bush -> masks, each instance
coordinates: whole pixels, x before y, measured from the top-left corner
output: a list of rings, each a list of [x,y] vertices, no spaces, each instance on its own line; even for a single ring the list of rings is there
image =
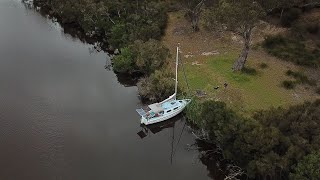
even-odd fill
[[[319,34],[320,30],[320,26],[319,22],[316,22],[319,20],[311,19],[305,19],[307,20],[299,21],[298,22],[293,24],[291,30],[292,28],[293,35],[297,37],[307,38],[309,37],[305,35],[311,34],[315,35]]]
[[[305,45],[300,41],[297,39],[293,39],[287,38],[281,35],[278,35],[274,36],[268,36],[265,40],[263,44],[263,46],[267,51],[269,53],[275,56],[288,61],[291,61],[298,65],[310,66],[314,67],[318,67],[320,63],[320,51],[316,49],[315,50],[311,50],[307,49]]]
[[[200,100],[194,97],[190,104],[186,107],[185,111],[184,111],[189,122],[196,125],[199,129],[200,128],[204,127],[201,116],[202,108],[202,104]]]
[[[148,77],[147,77],[140,79],[137,85],[140,96],[143,100],[148,100],[153,102],[157,101],[161,101],[167,98],[174,93],[175,87],[175,80],[173,79],[174,75],[173,74],[170,70],[166,69],[164,70],[157,70],[152,74]]]
[[[262,63],[258,66],[262,69],[264,69],[268,68],[268,65],[266,63]]]
[[[125,24],[120,23],[115,25],[111,28],[110,37],[108,39],[109,44],[114,48],[122,48],[127,46],[128,44],[128,35],[127,28]]]
[[[145,42],[138,40],[134,42],[135,43],[126,48],[121,49],[121,54],[116,56],[113,61],[114,65],[114,70],[118,72],[127,73],[137,72],[142,73],[146,75],[150,75],[152,73],[157,69],[162,68],[166,61],[169,56],[169,50],[163,45],[162,45],[160,41],[150,39],[149,41]]]
[[[304,157],[298,164],[295,168],[293,173],[290,174],[290,179],[297,180],[306,180],[310,179],[312,180],[319,179],[320,177],[320,172],[319,168],[320,162],[320,151],[316,151]]]
[[[294,89],[296,85],[297,84],[293,81],[285,80],[287,81],[283,81],[282,84],[282,86],[287,89]]]
[[[241,71],[242,72],[249,75],[254,75],[252,76],[257,75],[257,73],[256,69],[248,67],[244,67]]]
[[[159,40],[164,33],[168,18],[166,6],[167,2],[154,0],[150,1],[142,1],[138,3],[132,3],[132,0],[113,1],[103,0],[89,0],[83,1],[71,0],[67,1],[57,0],[34,0],[34,4],[39,4],[50,10],[50,12],[60,20],[61,20],[62,24],[70,24],[87,34],[91,34],[99,39],[106,38],[111,46],[119,49],[125,47],[139,39],[145,41],[152,39],[157,39]]]
[[[236,120],[237,116],[235,112],[227,108],[226,104],[224,102],[209,100],[202,102],[196,99],[196,100],[191,102],[190,106],[187,106],[186,115],[187,119],[198,127],[207,131],[210,138],[211,139],[222,144],[228,141],[227,139],[234,133],[235,127],[237,124]]]
[[[160,69],[165,63],[167,59],[169,56],[169,51],[161,42],[156,40],[150,39],[149,41],[145,42],[139,40],[134,42],[134,44],[130,46],[130,48],[136,56],[135,65],[136,63],[137,70],[145,74],[149,75],[155,71],[156,69]]]
[[[263,43],[263,47],[267,48],[268,49],[272,49],[276,47],[277,46],[282,45],[286,45],[286,40],[283,36],[279,35],[275,35],[277,36],[268,36],[266,37],[264,42]]]
[[[122,48],[121,50],[121,54],[114,57],[113,60],[113,65],[114,71],[122,73],[132,73],[133,70],[134,72],[134,57],[132,53],[129,48]]]
[[[308,24],[307,25],[306,29],[309,33],[313,34],[317,34],[318,33],[320,28],[318,23],[310,23]]]
[[[300,9],[296,8],[290,8],[290,9],[284,12],[282,17],[281,20],[281,24],[286,27],[290,27],[293,22],[299,18],[302,13],[302,11]]]
[[[320,88],[319,86],[316,90],[316,93],[320,95]]]
[[[317,83],[313,80],[310,80],[307,76],[300,72],[295,72],[291,70],[288,70],[286,73],[286,75],[290,76],[296,79],[296,83],[301,84],[307,84],[311,86],[315,86],[316,84]]]

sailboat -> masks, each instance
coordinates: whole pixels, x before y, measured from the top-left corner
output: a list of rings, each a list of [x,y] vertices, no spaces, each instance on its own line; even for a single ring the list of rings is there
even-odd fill
[[[152,104],[149,105],[145,108],[136,109],[137,113],[141,116],[141,124],[148,125],[157,123],[168,120],[174,117],[182,112],[185,108],[191,101],[191,99],[177,99],[178,78],[179,48],[178,46],[177,48],[176,57],[176,61],[175,76],[176,74],[175,83],[175,90],[174,94],[173,94],[166,99],[164,101]]]

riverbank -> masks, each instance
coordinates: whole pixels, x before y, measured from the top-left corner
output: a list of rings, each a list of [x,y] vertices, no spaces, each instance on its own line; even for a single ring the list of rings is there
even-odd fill
[[[126,76],[124,83],[129,84],[136,84],[140,78],[144,76],[149,77],[157,69],[163,68],[167,55],[167,49],[158,41],[163,34],[167,23],[167,2],[159,1],[145,2],[141,2],[136,5],[129,2],[124,2],[120,3],[114,2],[96,2],[90,0],[83,4],[76,2],[61,2],[58,0],[51,1],[41,0],[35,0],[30,2],[41,13],[60,23],[63,27],[65,33],[69,33],[73,36],[76,36],[83,41],[95,45],[95,49],[99,51],[107,51],[112,59],[112,64],[106,64],[105,69],[111,69],[117,74],[121,82]],[[127,83],[131,78],[133,82]],[[159,52],[164,52],[161,54],[157,54]],[[154,57],[156,53],[158,57]],[[157,47],[162,49],[156,49]]]
[[[102,51],[92,51],[93,46],[65,33],[59,24],[33,10],[25,8],[20,0],[0,0],[0,53],[1,57],[0,66],[0,132],[0,160],[0,179],[152,179],[157,180],[172,179],[183,180],[208,179],[206,167],[195,157],[199,152],[186,150],[184,145],[196,142],[191,133],[184,128],[185,120],[179,120],[172,126],[165,129],[156,129],[157,134],[150,133],[142,140],[137,134],[141,129],[139,122],[139,117],[134,110],[141,105],[137,95],[137,87],[126,87],[118,82],[116,75],[112,72],[104,69],[105,61],[110,62],[108,54]]]
[[[265,53],[258,44],[262,36],[254,37],[255,48],[251,51],[247,66],[248,72],[231,72],[232,63],[239,53],[242,42],[239,37],[229,33],[222,35],[215,34],[202,30],[195,33],[191,31],[191,27],[181,12],[169,13],[169,23],[162,41],[172,52],[180,42],[187,75],[193,94],[200,96],[198,103],[195,99],[195,105],[190,107],[192,116],[188,115],[189,119],[201,129],[204,137],[214,141],[222,147],[224,157],[234,160],[241,167],[246,170],[247,176],[252,178],[269,176],[273,177],[282,176],[282,172],[287,176],[295,171],[292,166],[315,150],[318,134],[312,129],[313,125],[319,123],[316,117],[319,107],[319,101],[312,104],[308,103],[298,106],[290,106],[290,109],[273,109],[261,112],[256,109],[266,109],[270,107],[287,106],[305,101],[314,99],[318,97],[310,87],[301,84],[296,90],[287,90],[281,87],[281,82],[289,78],[286,74],[287,70],[304,71],[306,70],[293,64],[279,60]],[[126,23],[120,20],[118,25],[112,25],[113,18],[111,18],[110,34],[105,33],[106,37],[110,37],[110,42],[120,48],[121,54],[117,56],[115,60],[117,69],[126,72],[133,72],[140,71],[148,75],[145,79],[147,89],[151,89],[148,85],[161,87],[166,90],[173,89],[172,82],[172,75],[170,71],[170,66],[166,66],[166,61],[168,54],[166,49],[159,41],[153,40],[138,41],[134,38],[130,39],[128,35]],[[166,97],[159,88],[153,88],[160,93],[156,96],[152,95],[154,99]],[[138,28],[134,33],[142,32],[148,34],[150,29],[145,32]],[[255,35],[263,34],[259,28]],[[91,25],[96,25],[97,21],[86,28],[92,29]],[[168,62],[174,62],[172,58],[168,57]],[[305,145],[309,149],[299,149]],[[281,126],[282,121],[286,123],[285,127]],[[276,29],[275,34],[283,30]],[[96,5],[93,10],[100,10]],[[307,144],[299,144],[300,140]],[[275,163],[280,165],[273,168]],[[72,13],[79,13],[73,9]],[[163,26],[160,31],[166,30]],[[88,25],[86,20],[83,25]],[[271,30],[275,27],[267,27]],[[115,17],[120,16],[114,13]],[[182,86],[186,86],[180,81]],[[296,157],[297,153],[301,156]],[[223,87],[226,82],[226,88]],[[163,91],[169,94],[169,91]]]

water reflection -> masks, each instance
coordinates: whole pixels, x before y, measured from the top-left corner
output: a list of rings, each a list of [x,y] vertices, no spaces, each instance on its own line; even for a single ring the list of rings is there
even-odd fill
[[[166,121],[161,122],[156,124],[148,125],[141,124],[140,127],[143,129],[137,133],[140,137],[142,139],[146,137],[147,136],[152,133],[152,134],[156,134],[166,129],[172,128],[174,130],[175,125],[177,121],[184,121],[184,119],[182,115],[179,115],[175,117]]]
[[[202,163],[193,161],[193,156],[198,153],[186,150],[184,145],[193,143],[194,139],[185,127],[185,120],[178,120],[173,124],[161,125],[160,129],[150,127],[149,134],[141,140],[136,134],[141,128],[134,110],[140,106],[136,87],[125,87],[118,82],[115,74],[111,71],[106,71],[103,67],[109,58],[106,52],[88,52],[89,45],[64,34],[55,23],[33,11],[27,9],[21,4],[21,0],[0,0],[0,83],[0,147],[0,179],[134,179],[207,179],[206,168]]]
[[[173,159],[180,142],[182,136],[185,130],[186,125],[186,121],[184,116],[180,114],[180,115],[177,116],[169,120],[155,124],[149,125],[141,125],[142,130],[137,133],[138,136],[142,139],[146,138],[146,137],[150,138],[154,135],[163,131],[166,129],[170,129],[172,133],[171,136],[171,144],[170,161],[171,165],[173,163]]]

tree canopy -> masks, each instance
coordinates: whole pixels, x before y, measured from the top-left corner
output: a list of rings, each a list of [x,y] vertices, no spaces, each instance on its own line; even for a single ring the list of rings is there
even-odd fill
[[[304,157],[302,161],[301,160],[295,168],[294,171],[295,172],[290,174],[290,177],[295,180],[315,180],[319,179],[320,175],[320,167],[319,169],[320,161],[320,151],[316,151]]]
[[[201,103],[197,105],[194,104],[188,108],[187,115],[192,121],[208,132],[209,136],[222,148],[225,158],[232,160],[246,171],[246,175],[251,178],[256,178],[267,179],[267,177],[273,179],[288,178],[290,173],[294,173],[289,177],[312,177],[316,179],[320,177],[316,168],[319,160],[319,154],[309,155],[320,149],[320,99],[312,103],[307,103],[290,107],[286,109],[280,108],[256,112],[254,116],[250,118],[245,118],[237,115],[226,107],[224,103],[211,101]]]
[[[242,69],[246,63],[249,50],[250,46],[251,37],[253,28],[255,28],[260,19],[264,17],[266,14],[260,3],[253,0],[242,0],[238,1],[230,0],[220,0],[217,6],[212,6],[214,7],[208,9],[205,14],[205,25],[210,29],[215,29],[215,30],[219,29],[228,30],[233,32],[239,35],[243,38],[244,42],[243,49],[239,57],[235,62],[233,66],[233,70],[238,71]]]
[[[121,54],[116,56],[113,60],[114,66],[114,70],[118,72],[127,73],[139,72],[144,74],[149,75],[158,69],[161,69],[164,65],[166,61],[169,56],[169,50],[157,40],[151,39],[145,42],[138,40],[133,43],[126,48],[121,48]]]

